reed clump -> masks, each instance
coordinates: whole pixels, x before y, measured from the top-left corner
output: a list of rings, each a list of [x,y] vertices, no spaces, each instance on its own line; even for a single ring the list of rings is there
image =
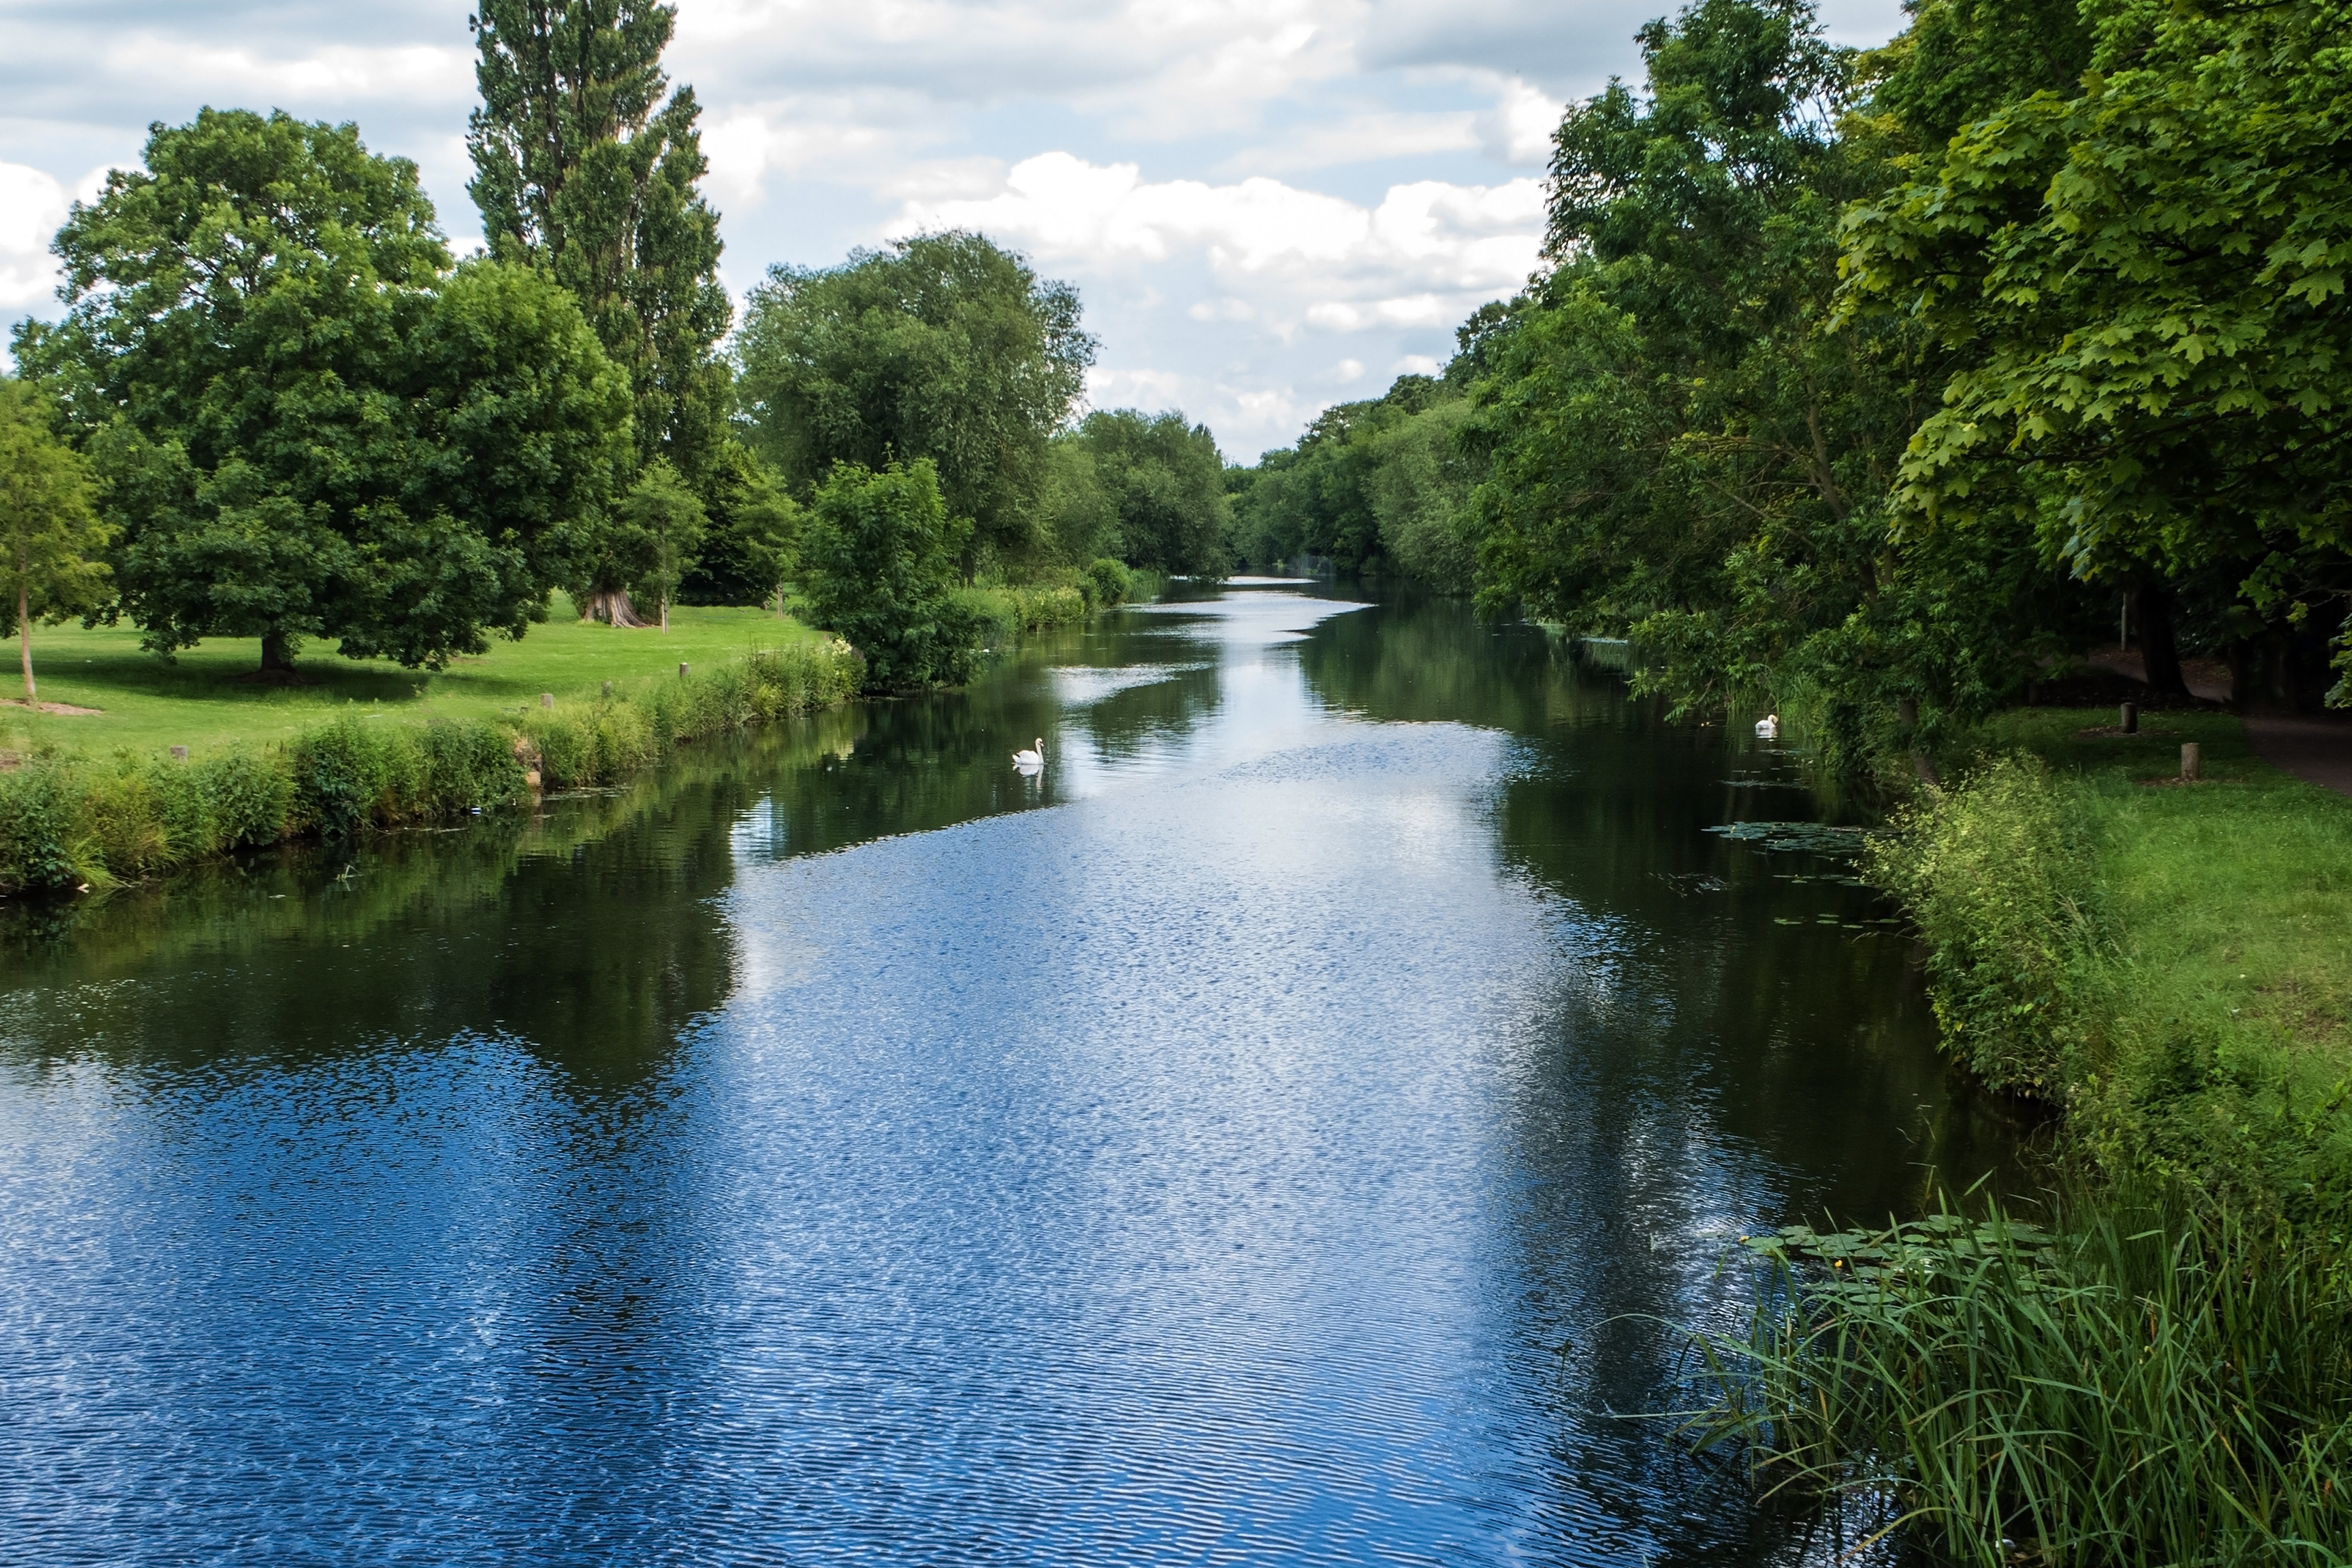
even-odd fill
[[[839,641],[752,654],[740,661],[562,710],[530,711],[510,720],[404,722],[375,709],[343,715],[277,748],[236,749],[193,761],[121,753],[101,762],[63,752],[37,756],[0,774],[0,895],[110,885],[140,879],[226,852],[304,836],[335,837],[520,805],[537,789],[573,788],[614,782],[660,759],[680,743],[833,705],[856,691],[862,667],[856,654]]]
[[[1699,1341],[1710,1404],[1688,1428],[1702,1448],[1737,1455],[1761,1495],[1783,1503],[1838,1512],[1853,1544],[1894,1531],[1948,1561],[1988,1568],[2341,1563],[2352,1542],[2352,1302],[2340,1259],[2281,1226],[2161,1190],[2109,1195],[2042,1227],[1991,1204],[1975,1219],[1950,1208],[1883,1231],[1822,1233],[1799,1226],[1744,1241],[1759,1302],[1745,1333]]]

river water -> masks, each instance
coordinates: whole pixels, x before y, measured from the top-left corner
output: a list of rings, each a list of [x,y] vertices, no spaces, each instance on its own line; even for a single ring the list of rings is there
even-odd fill
[[[634,790],[551,801],[539,817],[260,858],[128,896],[7,914],[0,957],[0,1563],[1768,1563],[1805,1556],[1639,1414],[1675,1403],[1679,1322],[1728,1324],[1740,1302],[1725,1238],[1791,1217],[1880,1217],[2005,1158],[2006,1130],[1948,1079],[1905,943],[1836,859],[1704,829],[1820,815],[1787,759],[1743,735],[1667,727],[1532,627],[1480,626],[1453,604],[1361,605],[1289,586],[1131,610],[1034,645],[971,692],[845,710],[693,753]],[[1049,761],[1034,779],[1009,763],[1037,735]]]

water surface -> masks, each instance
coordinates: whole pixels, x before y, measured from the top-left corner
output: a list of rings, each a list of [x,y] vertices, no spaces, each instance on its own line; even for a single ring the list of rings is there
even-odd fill
[[[1931,1165],[1961,1178],[2003,1157],[2004,1131],[1947,1079],[1902,942],[1834,862],[1725,840],[1709,825],[1817,814],[1788,760],[1721,731],[1667,729],[1533,628],[1477,626],[1454,605],[1370,605],[1262,586],[1128,612],[1036,646],[969,693],[850,709],[694,754],[637,789],[552,802],[540,817],[256,859],[106,903],[12,912],[0,939],[0,1562],[49,1563],[1761,1563],[1802,1555],[1632,1413],[1671,1403],[1677,1344],[1654,1320],[1721,1322],[1738,1307],[1722,1238],[1794,1215],[1878,1216],[1916,1205]],[[1041,734],[1049,765],[1024,779],[1009,753]]]

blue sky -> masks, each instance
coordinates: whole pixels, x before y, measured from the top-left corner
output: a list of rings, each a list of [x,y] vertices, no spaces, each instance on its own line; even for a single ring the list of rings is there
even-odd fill
[[[681,0],[670,74],[697,90],[726,245],[725,279],[739,298],[772,263],[824,266],[898,235],[946,225],[980,228],[1079,287],[1103,350],[1089,395],[1098,406],[1177,407],[1211,426],[1233,460],[1288,441],[1322,405],[1376,394],[1395,374],[1442,363],[1456,323],[1481,301],[1512,293],[1535,260],[1546,138],[1565,102],[1639,68],[1632,32],[1663,7],[1561,0],[1171,0],[1150,4],[929,0]],[[454,239],[476,237],[462,137],[475,93],[464,0],[188,5],[0,1],[0,314],[55,313],[47,242],[68,203],[112,165],[136,163],[148,122],[184,121],[205,103],[357,121],[372,148],[415,159]],[[1901,25],[1897,0],[1829,0],[1824,24],[1840,41],[1875,44]]]

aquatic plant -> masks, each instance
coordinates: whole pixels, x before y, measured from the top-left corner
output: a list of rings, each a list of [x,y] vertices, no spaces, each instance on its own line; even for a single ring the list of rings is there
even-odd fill
[[[1883,1231],[1821,1233],[1801,1226],[1744,1240],[1759,1301],[1746,1332],[1697,1340],[1709,1405],[1687,1422],[1700,1448],[1736,1456],[1763,1498],[1815,1510],[1839,1510],[1852,1544],[1891,1533],[1969,1565],[2340,1563],[2352,1542],[2352,1306],[2339,1258],[2278,1226],[2170,1191],[2109,1196],[2044,1228],[1991,1204],[1978,1219],[1950,1209]]]

